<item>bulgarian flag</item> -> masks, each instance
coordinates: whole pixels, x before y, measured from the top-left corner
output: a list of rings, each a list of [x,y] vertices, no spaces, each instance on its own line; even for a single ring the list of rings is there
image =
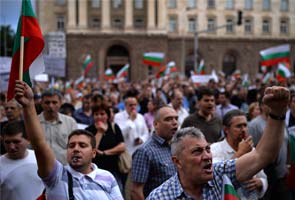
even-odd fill
[[[266,83],[264,84],[268,83],[273,80],[274,77],[272,72],[269,72],[265,74],[262,80],[262,83]]]
[[[88,73],[93,66],[94,64],[92,60],[91,55],[88,54],[85,59],[84,63],[83,64],[84,76],[86,77]]]
[[[105,74],[105,80],[108,80],[106,81],[110,80],[114,80],[115,78],[115,77],[111,68],[107,68],[109,69],[106,69]]]
[[[32,6],[30,0],[23,0],[22,2],[21,15],[18,22],[18,25],[14,43],[13,52],[13,56],[11,66],[7,96],[7,101],[11,100],[14,96],[15,80],[20,79],[24,80],[26,82],[31,86],[32,85],[31,81],[35,76],[35,75],[43,73],[45,69],[43,58],[41,53],[44,47],[44,42],[42,34],[35,15],[33,11]]]
[[[144,53],[143,65],[144,64],[145,64],[153,66],[161,66],[161,64],[164,58],[164,53],[160,52],[147,52],[149,53]]]
[[[166,77],[165,76],[166,66],[162,66],[158,72],[157,71],[156,78]]]
[[[289,77],[291,76],[291,72],[290,72],[289,68],[282,63],[279,63],[276,73],[276,77],[278,81],[284,81]]]
[[[205,65],[204,64],[204,60],[202,59],[196,71],[198,73],[196,74],[203,75],[205,74],[205,69],[204,71]]]
[[[129,66],[129,64],[124,65],[118,72],[117,71],[116,78],[120,79],[118,78],[123,78],[128,76]]]
[[[75,87],[79,89],[82,89],[84,86],[84,76],[83,75],[81,76],[77,79],[75,81]]]
[[[239,200],[240,198],[231,182],[231,181],[228,177],[228,176],[224,174],[223,177],[223,192],[222,199],[225,200]]]
[[[262,60],[261,65],[264,66],[271,66],[277,64],[281,62],[290,62],[290,46],[289,44],[286,44],[282,45],[273,47],[260,51],[260,56],[261,54]]]
[[[176,63],[174,61],[170,61],[167,65],[166,67],[165,74],[165,75],[169,75],[174,72],[177,72]]]

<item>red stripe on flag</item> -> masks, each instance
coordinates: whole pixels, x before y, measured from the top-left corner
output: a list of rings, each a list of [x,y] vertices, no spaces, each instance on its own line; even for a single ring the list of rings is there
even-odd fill
[[[157,62],[154,62],[149,60],[145,60],[144,59],[143,64],[154,66],[161,66],[161,63]]]
[[[262,61],[261,62],[261,66],[271,66],[277,64],[281,62],[288,62],[289,64],[290,60],[288,57],[283,57],[285,58],[278,58],[270,60]]]
[[[84,76],[87,76],[88,73],[93,66],[95,64],[92,62],[88,64],[84,72]]]
[[[238,200],[240,199],[235,196],[231,194],[224,194],[224,200]]]

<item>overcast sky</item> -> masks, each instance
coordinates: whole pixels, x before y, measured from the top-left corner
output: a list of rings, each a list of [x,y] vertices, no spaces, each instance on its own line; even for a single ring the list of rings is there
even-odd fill
[[[16,32],[17,25],[20,13],[21,6],[22,0],[0,0],[0,25],[10,25],[15,32]],[[31,0],[33,8],[34,10],[35,8],[35,0]]]

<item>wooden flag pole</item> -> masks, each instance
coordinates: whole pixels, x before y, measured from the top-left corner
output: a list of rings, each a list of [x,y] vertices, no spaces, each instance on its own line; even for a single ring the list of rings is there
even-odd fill
[[[23,80],[23,63],[24,57],[23,59],[24,55],[24,36],[21,36],[20,45],[20,56],[19,71],[19,80]]]

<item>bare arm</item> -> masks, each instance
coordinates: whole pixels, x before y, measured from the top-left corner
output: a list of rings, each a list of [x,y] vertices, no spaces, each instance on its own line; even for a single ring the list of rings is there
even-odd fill
[[[122,142],[120,143],[114,147],[110,149],[104,150],[105,154],[108,155],[115,155],[123,153],[125,150],[126,149],[125,146],[124,142]]]
[[[144,200],[144,196],[143,191],[144,183],[140,183],[132,182],[131,185],[131,200]]]
[[[33,93],[31,89],[25,82],[17,80],[15,88],[15,98],[23,107],[24,121],[27,133],[33,149],[34,149],[38,166],[38,173],[41,178],[47,177],[53,169],[55,161],[55,157],[53,152],[50,148],[50,146],[46,143],[45,136],[44,132],[36,112],[33,99]]]
[[[274,160],[278,153],[283,140],[284,132],[284,127],[285,125],[284,120],[275,120],[270,117],[268,117],[266,125],[262,137],[255,150],[252,151],[244,155],[237,159],[236,166],[236,172],[237,180],[241,181],[245,181],[251,178],[269,163]],[[269,107],[272,114],[278,116],[285,116],[287,108],[289,97],[289,90],[282,87],[275,86],[266,89],[265,94],[263,99],[263,103]]]

